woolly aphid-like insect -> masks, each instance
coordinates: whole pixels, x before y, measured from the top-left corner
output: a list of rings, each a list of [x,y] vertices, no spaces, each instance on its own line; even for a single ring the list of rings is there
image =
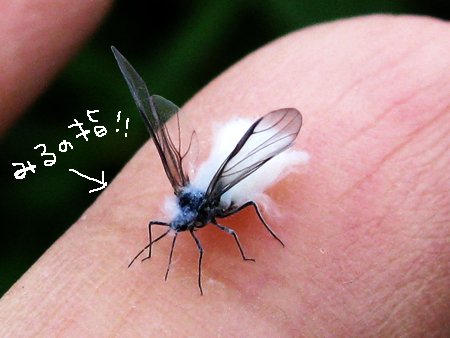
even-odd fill
[[[195,156],[196,135],[195,131],[182,124],[183,114],[177,106],[168,100],[158,95],[150,95],[145,82],[126,59],[116,48],[112,46],[112,50],[130,91],[158,152],[166,174],[174,191],[174,196],[168,203],[173,218],[170,222],[150,221],[148,228],[149,243],[134,257],[129,266],[148,248],[148,255],[143,261],[151,257],[153,244],[172,232],[173,237],[165,279],[167,279],[171,264],[176,239],[180,232],[188,231],[195,242],[199,252],[198,265],[198,286],[203,296],[201,272],[202,268],[203,246],[194,232],[210,224],[233,236],[243,260],[254,261],[246,256],[237,234],[234,230],[219,223],[218,219],[223,219],[251,206],[268,232],[283,246],[285,245],[264,219],[257,204],[251,197],[259,194],[281,177],[292,165],[308,161],[308,156],[305,152],[291,151],[283,152],[292,145],[300,130],[302,123],[302,116],[296,108],[284,108],[273,111],[258,119],[252,124],[244,120],[237,120],[222,131],[215,143],[210,157],[199,169],[192,182],[187,174],[191,171],[189,158]],[[157,238],[152,239],[152,228],[155,224],[169,229]],[[174,115],[175,124],[164,124],[165,119]]]

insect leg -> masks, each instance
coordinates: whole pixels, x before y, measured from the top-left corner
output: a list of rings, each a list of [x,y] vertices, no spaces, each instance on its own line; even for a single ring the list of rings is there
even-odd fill
[[[165,276],[165,280],[167,280],[169,271],[170,269],[172,258],[173,253],[175,244],[178,234],[178,232],[176,232],[173,239],[170,253],[169,258],[169,260]]]
[[[158,241],[164,237],[169,233],[170,229],[158,237],[154,240],[150,242],[149,243],[149,244],[142,249],[132,260],[129,264],[128,267],[129,268],[134,262],[147,248],[151,248],[151,245],[156,242]],[[143,261],[149,258],[150,257],[148,257],[141,260]]]
[[[154,225],[169,226],[169,224],[164,222],[156,221],[150,221],[148,226],[149,238],[149,244],[148,249],[149,247],[149,252],[148,256],[143,259],[142,261],[144,261],[150,258],[151,258],[152,248],[152,236],[151,227]]]
[[[229,213],[224,214],[223,217],[227,217],[237,213],[246,208],[250,206],[253,206],[258,217],[265,227],[274,238],[279,241],[279,242],[283,247],[285,246],[283,242],[276,234],[266,222],[263,217],[256,202],[251,200],[245,203],[239,207],[237,209],[233,210]]]
[[[223,231],[224,231],[233,236],[235,240],[240,252],[243,259],[243,260],[248,261],[255,261],[255,259],[251,258],[247,258],[245,255],[240,242],[238,236],[234,230],[225,226],[222,225],[216,222],[216,220],[212,220],[212,223],[216,226]]]
[[[195,235],[194,232],[194,230],[190,230],[190,233],[193,238],[195,241],[198,248],[199,253],[198,268],[198,284],[200,291],[201,295],[203,295],[203,293],[201,281],[201,270],[203,254],[203,248],[200,241],[199,240]]]

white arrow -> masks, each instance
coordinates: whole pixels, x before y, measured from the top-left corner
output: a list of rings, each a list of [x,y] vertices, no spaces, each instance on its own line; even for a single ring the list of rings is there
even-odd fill
[[[89,193],[90,193],[104,189],[107,185],[108,183],[104,181],[104,171],[102,171],[102,176],[101,180],[98,180],[90,177],[81,173],[74,169],[69,169],[69,171],[71,171],[82,177],[92,181],[94,181],[100,184],[101,184],[101,186],[95,189],[90,190]]]

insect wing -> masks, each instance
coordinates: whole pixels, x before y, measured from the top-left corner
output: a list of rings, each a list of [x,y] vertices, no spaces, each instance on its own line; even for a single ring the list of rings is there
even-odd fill
[[[299,111],[294,108],[286,108],[271,112],[256,121],[247,131],[230,154],[217,171],[208,187],[206,195],[209,200],[219,199],[221,195],[251,174],[275,156],[290,147],[297,136],[300,130],[302,123],[302,117]]]
[[[189,176],[193,174],[198,154],[198,142],[196,133],[189,122],[185,114],[172,102],[158,95],[152,95],[150,99],[152,108],[157,112],[157,115],[165,121],[172,117],[170,121],[162,125],[156,134],[168,164],[172,164],[170,172],[174,172],[178,174],[179,179],[177,180],[179,188],[186,186],[189,182]],[[178,191],[172,183],[176,192]]]
[[[183,187],[189,183],[189,177],[188,173],[192,170],[194,160],[196,156],[196,134],[194,130],[190,128],[188,123],[182,122],[184,118],[182,113],[178,107],[170,101],[160,96],[156,95],[150,96],[147,86],[141,77],[120,52],[114,47],[111,48],[121,71],[126,81],[130,91],[147,128],[154,142],[161,159],[166,174],[174,190],[175,194],[179,193]],[[172,116],[176,117],[168,124],[163,123]],[[183,132],[180,125],[183,124]]]

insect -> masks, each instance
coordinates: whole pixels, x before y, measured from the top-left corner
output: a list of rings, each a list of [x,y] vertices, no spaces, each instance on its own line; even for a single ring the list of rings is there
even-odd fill
[[[267,230],[280,244],[285,245],[264,219],[256,202],[246,196],[251,195],[239,193],[239,189],[254,189],[256,185],[252,180],[266,163],[290,147],[300,131],[302,123],[302,116],[296,108],[286,108],[273,111],[258,119],[246,128],[236,143],[232,144],[230,150],[222,155],[213,152],[211,156],[199,170],[193,181],[190,180],[187,160],[195,151],[196,135],[194,130],[183,134],[181,126],[182,113],[176,105],[160,96],[150,94],[144,81],[122,54],[115,47],[111,47],[114,55],[144,122],[153,140],[168,179],[174,191],[172,202],[172,221],[150,221],[148,227],[149,244],[140,251],[129,264],[129,268],[136,259],[148,249],[148,254],[142,261],[150,258],[152,254],[152,245],[171,233],[173,237],[165,278],[167,279],[178,234],[187,231],[195,242],[199,252],[198,265],[198,286],[202,295],[202,260],[204,252],[202,245],[195,232],[199,229],[211,224],[233,237],[244,261],[255,261],[246,256],[236,232],[232,229],[221,224],[219,220],[235,214],[246,208],[253,208],[261,222]],[[288,151],[295,155],[278,163],[277,169],[266,172],[266,176],[258,179],[263,182],[257,184],[264,188],[274,182],[287,169],[284,167],[303,161],[295,152]],[[152,229],[155,225],[167,227],[167,231],[154,240],[152,236]],[[174,115],[176,123],[169,125],[163,122],[168,115]],[[218,142],[229,146],[231,142]],[[216,159],[221,157],[220,162]]]

